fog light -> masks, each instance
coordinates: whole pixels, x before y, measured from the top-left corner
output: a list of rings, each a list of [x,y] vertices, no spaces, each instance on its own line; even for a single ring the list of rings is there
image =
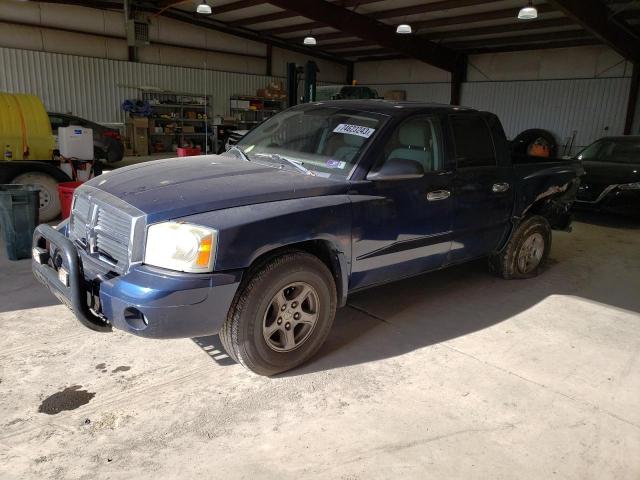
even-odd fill
[[[69,285],[69,273],[62,267],[60,267],[58,271],[58,278],[61,283],[66,287],[70,286]]]
[[[129,307],[124,310],[124,318],[127,324],[132,328],[136,330],[143,330],[147,328],[148,324],[148,320],[141,311],[134,307]]]

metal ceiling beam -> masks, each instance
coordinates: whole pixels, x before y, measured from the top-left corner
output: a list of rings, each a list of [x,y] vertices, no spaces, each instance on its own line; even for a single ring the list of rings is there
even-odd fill
[[[303,46],[283,39],[277,38],[262,32],[258,32],[240,27],[234,27],[212,18],[193,14],[193,12],[184,11],[179,9],[169,9],[162,12],[162,16],[201,27],[218,31],[275,47],[300,53],[310,56],[327,60],[345,65],[349,65],[351,62],[338,55]],[[156,4],[146,1],[142,2],[138,1],[137,9],[142,9],[148,12],[154,13],[159,10]]]
[[[235,11],[247,8],[266,3],[264,0],[240,0],[234,2],[218,6],[214,4],[212,8],[213,11],[213,15],[218,15]]]
[[[402,7],[389,10],[371,13],[368,16],[379,20],[387,18],[391,18],[424,13],[447,10],[487,3],[477,0],[445,0],[411,7]],[[293,25],[272,30],[272,34],[280,34],[313,29],[322,27],[320,22],[309,22],[311,23]],[[515,15],[513,9],[508,9],[509,14],[516,18],[519,9],[515,9]],[[409,22],[413,25],[417,25],[421,22]],[[473,15],[482,16],[484,12]],[[446,17],[449,18],[457,18],[455,17]]]
[[[409,7],[403,7],[384,10],[371,13],[366,15],[376,19],[381,19],[407,16],[470,6],[486,3],[484,0],[444,0],[431,3],[417,5]],[[299,15],[286,10],[268,15],[256,16],[238,20],[233,24],[242,25],[250,25],[291,18]],[[343,0],[336,3],[345,8],[356,7],[367,4],[378,2],[382,0]]]
[[[555,42],[526,44],[502,46],[488,47],[484,48],[480,47],[476,48],[476,47],[465,50],[464,53],[471,55],[478,54],[512,52],[516,52],[532,50],[543,50],[583,46],[588,46],[600,44],[601,42],[594,38],[585,39],[567,40]]]
[[[231,24],[244,26],[281,20],[297,17],[300,14],[286,10],[275,13],[244,18],[231,22]],[[335,3],[345,8],[356,7],[362,5],[379,2],[383,0],[342,0]]]
[[[546,43],[554,43],[563,40],[583,40],[592,39],[591,35],[583,30],[574,30],[576,31],[559,32],[538,34],[534,34],[496,38],[477,40],[470,40],[447,43],[446,45],[456,50],[467,50],[475,48],[508,46],[511,45],[526,44],[539,42],[543,44]],[[341,52],[344,56],[348,56],[345,52]]]
[[[322,0],[307,0],[303,2],[296,0],[270,0],[269,3],[285,9],[297,12],[320,23],[366,40],[370,40],[384,47],[409,56],[450,72],[454,72],[461,68],[462,58],[454,51],[427,41],[421,40],[411,36],[405,37],[397,35],[394,28],[364,15],[358,14]]]
[[[478,5],[487,4],[486,0],[443,0],[434,2],[405,7],[401,7],[370,13],[371,18],[380,19],[404,17],[412,15],[416,15],[433,12],[439,12],[445,10],[461,8]]]
[[[603,42],[607,44],[625,58],[636,62],[640,62],[640,40],[615,24],[609,20],[613,14],[602,0],[548,0],[552,5],[577,22]]]
[[[496,35],[508,33],[535,31],[541,29],[558,28],[572,26],[578,28],[582,28],[567,18],[555,18],[557,19],[540,20],[536,20],[524,22],[520,21],[508,24],[485,27],[468,28],[429,33],[421,36],[433,40],[439,40],[443,39],[475,36]]]
[[[510,8],[485,12],[447,17],[438,18],[427,20],[414,22],[410,22],[415,31],[425,29],[461,25],[472,23],[488,21],[512,19],[517,19],[519,9]],[[326,40],[331,40],[351,37],[355,36],[348,33],[338,32],[334,32],[327,34],[314,35],[319,42]],[[300,24],[295,26],[288,26],[286,32],[270,30],[271,33],[277,34],[308,30],[308,27],[300,28]],[[545,14],[555,10],[551,7],[545,4],[537,6],[539,14]],[[522,25],[531,25],[543,20],[535,20],[521,22]],[[316,26],[312,28],[320,28]]]
[[[115,9],[116,10],[122,10],[123,6],[123,2],[119,0],[112,1],[94,0],[87,1],[79,0],[40,0],[40,3],[63,4],[87,7],[89,8],[93,8],[109,10]]]
[[[348,58],[352,57],[365,56],[369,56],[383,54],[393,54],[394,50],[387,48],[374,48],[372,49],[366,49],[349,51],[341,52],[343,56]]]
[[[484,27],[465,29],[459,29],[433,33],[417,36],[420,38],[436,41],[445,39],[465,37],[497,35],[509,33],[524,32],[522,31],[532,32],[542,29],[567,27],[571,26],[584,32],[582,28],[569,19],[565,18],[557,18],[559,19],[539,20],[525,23],[521,22],[512,24]],[[371,42],[363,40],[354,41],[323,45],[324,50],[332,51],[363,47],[373,45]]]

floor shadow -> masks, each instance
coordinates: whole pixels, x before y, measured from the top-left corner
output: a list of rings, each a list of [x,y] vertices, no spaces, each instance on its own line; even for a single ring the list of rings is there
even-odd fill
[[[219,365],[224,366],[234,365],[236,363],[226,353],[221,343],[218,335],[211,335],[211,336],[192,338],[191,340],[199,347],[214,361]]]
[[[57,305],[61,303],[44,286],[37,282],[31,271],[31,259],[20,260],[16,261],[9,261],[4,250],[4,246],[0,244],[0,313]]]
[[[640,229],[640,215],[636,217],[609,212],[594,211],[584,209],[586,210],[574,210],[573,213],[575,220],[581,222],[606,227],[615,228],[634,229],[632,230]]]
[[[635,268],[640,257],[637,247],[638,237],[634,227],[619,227],[607,220],[605,229],[601,223],[577,223],[573,234],[559,233],[554,236],[554,246],[545,270],[540,276],[531,279],[506,281],[491,274],[485,261],[477,261],[426,274],[351,295],[347,307],[339,310],[329,337],[314,359],[301,367],[279,376],[289,377],[369,362],[402,355],[412,351],[460,337],[494,326],[527,310],[555,295],[572,296],[632,312],[640,312],[640,282],[633,272],[621,274],[620,267]],[[218,352],[225,351],[216,342]],[[562,319],[563,312],[558,312],[558,320]]]

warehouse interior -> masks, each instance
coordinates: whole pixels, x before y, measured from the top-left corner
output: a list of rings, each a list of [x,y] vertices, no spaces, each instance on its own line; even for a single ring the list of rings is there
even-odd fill
[[[233,478],[600,478],[637,479],[640,475],[640,353],[640,3],[636,0],[88,0],[0,0],[0,357],[0,478],[192,478],[211,474]],[[357,206],[391,187],[356,195],[373,177],[356,178],[359,168],[350,171],[349,215],[335,205],[321,222],[293,179],[283,197],[264,191],[272,177],[242,183],[226,173],[228,184],[195,185],[192,162],[226,165],[231,151],[251,162],[247,139],[301,109],[334,104],[374,117],[419,107],[456,116],[461,111],[488,112],[500,121],[515,171],[549,168],[552,175],[578,177],[529,194],[506,182],[506,188],[534,203],[549,196],[567,224],[548,217],[553,233],[537,273],[516,281],[497,277],[495,263],[483,255],[378,282],[351,292],[359,262],[379,254],[358,255],[359,221],[372,214],[374,227],[398,218]],[[76,321],[77,312],[36,274],[43,258],[54,267],[58,279],[72,289],[66,259],[56,266],[56,249],[37,234],[54,230],[72,239],[82,188],[96,192],[105,183],[118,193],[111,206],[134,213],[129,242],[138,230],[165,219],[158,207],[227,194],[190,215],[229,208],[220,218],[236,227],[249,219],[264,230],[233,229],[232,242],[242,252],[245,231],[264,242],[241,274],[224,329],[275,242],[284,256],[297,248],[280,216],[266,211],[268,202],[288,200],[296,204],[292,222],[316,234],[348,217],[355,227],[334,236],[349,239],[349,251],[332,250],[326,255],[309,241],[299,248],[330,267],[338,294],[346,292],[325,343],[308,360],[270,376],[262,376],[218,333],[169,339],[145,338],[115,328],[108,336]],[[112,284],[127,271],[112,271],[91,281],[85,275],[92,267],[78,254],[83,282]],[[376,141],[375,128],[361,127],[358,155],[378,155],[362,146]],[[403,243],[417,240],[415,223],[388,248],[393,257]],[[529,217],[547,211],[530,207],[511,215],[514,231]],[[155,294],[165,306],[186,287]],[[207,245],[221,249],[225,238],[221,226]],[[414,203],[407,221],[430,220]],[[456,168],[432,174],[460,182]],[[128,205],[134,194],[150,196],[147,205]],[[478,203],[475,218],[490,217],[496,213]],[[131,276],[129,300],[144,290]],[[448,150],[448,128],[444,123],[437,137]],[[154,273],[166,281],[189,269]],[[240,193],[255,204],[232,205]],[[145,244],[125,250],[129,262]],[[88,230],[86,246],[92,255],[105,244],[90,245]],[[386,238],[378,231],[369,240],[377,246]],[[345,168],[345,163],[330,159],[327,168]],[[94,314],[106,301],[97,293],[100,302],[89,305]],[[211,273],[224,253],[208,260]],[[496,255],[509,250],[511,232]],[[176,191],[158,194],[162,181]],[[302,172],[311,165],[289,161]],[[178,189],[193,180],[192,193]],[[417,147],[404,146],[411,158]]]

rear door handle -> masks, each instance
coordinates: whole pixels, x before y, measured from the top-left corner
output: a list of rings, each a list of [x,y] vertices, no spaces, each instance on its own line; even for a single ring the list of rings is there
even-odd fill
[[[493,193],[503,193],[508,191],[510,187],[509,183],[503,182],[505,183],[497,183],[492,186],[492,189]]]
[[[428,192],[427,195],[427,200],[430,201],[439,201],[447,199],[451,196],[451,192],[446,190],[435,190],[437,191]]]

